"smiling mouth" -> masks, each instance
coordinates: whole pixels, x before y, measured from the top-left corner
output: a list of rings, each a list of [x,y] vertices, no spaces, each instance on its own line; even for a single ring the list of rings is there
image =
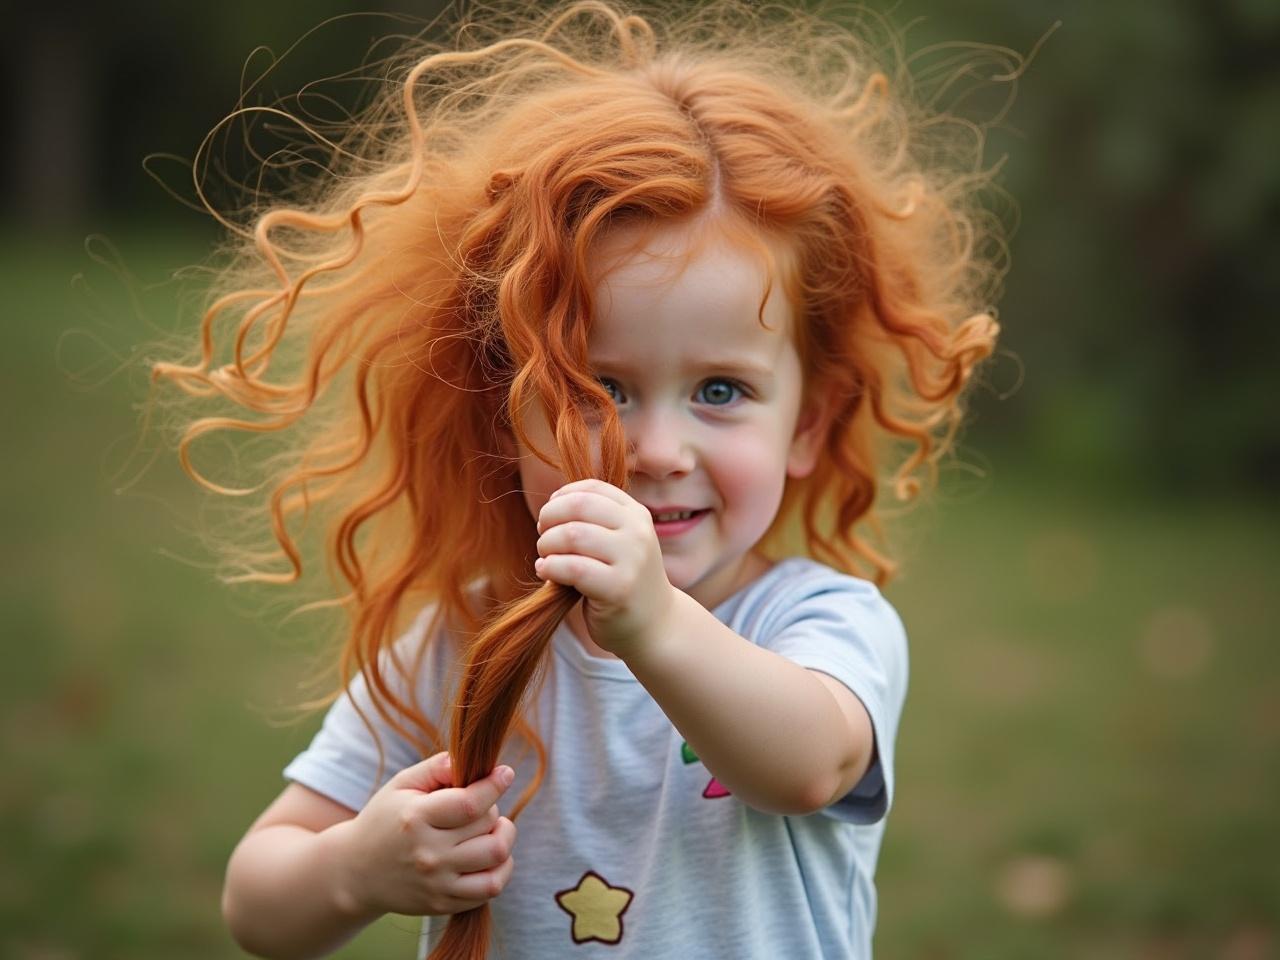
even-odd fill
[[[703,510],[686,510],[684,511],[675,511],[658,513],[653,511],[652,516],[655,523],[662,522],[669,522],[688,519],[707,511]]]

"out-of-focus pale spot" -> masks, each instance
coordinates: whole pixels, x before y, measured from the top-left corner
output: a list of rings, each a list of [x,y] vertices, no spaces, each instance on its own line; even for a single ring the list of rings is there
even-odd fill
[[[1275,957],[1274,949],[1276,945],[1273,930],[1256,922],[1239,926],[1231,932],[1218,955],[1221,960],[1264,960]]]
[[[1070,870],[1060,859],[1043,855],[1026,855],[1009,860],[1001,869],[997,878],[996,893],[998,900],[1010,913],[1027,918],[1047,918],[1060,912],[1068,901],[1072,886]]]
[[[1143,664],[1155,676],[1176,680],[1193,678],[1203,672],[1211,656],[1213,644],[1212,626],[1206,616],[1198,609],[1185,605],[1173,605],[1155,610],[1147,619],[1139,638],[1139,650]]]
[[[1030,541],[1027,548],[1027,574],[1032,592],[1038,599],[1058,603],[1083,600],[1093,593],[1098,582],[1100,566],[1097,547],[1091,539],[1075,530],[1058,529],[1042,532]]]
[[[1042,650],[1029,645],[1025,640],[984,637],[973,639],[964,645],[967,655],[955,675],[965,691],[977,702],[984,706],[1002,709],[1021,707],[1038,699],[1045,691],[1051,670]]]

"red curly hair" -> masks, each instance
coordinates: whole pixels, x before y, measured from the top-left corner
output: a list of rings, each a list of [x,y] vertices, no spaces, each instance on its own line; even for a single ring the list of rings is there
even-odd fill
[[[990,308],[1003,267],[1002,244],[976,199],[992,175],[946,158],[945,123],[911,105],[907,72],[885,73],[851,31],[819,17],[727,0],[691,9],[673,4],[646,17],[602,0],[584,0],[545,13],[512,2],[462,26],[453,44],[412,50],[393,95],[374,104],[333,149],[331,169],[310,194],[259,212],[250,228],[235,230],[203,318],[198,356],[152,365],[153,381],[170,381],[199,403],[222,397],[238,412],[187,421],[178,450],[187,473],[211,491],[246,497],[265,487],[268,496],[245,507],[251,522],[272,531],[270,550],[236,552],[233,580],[296,584],[307,556],[295,527],[316,512],[326,518],[323,551],[348,616],[335,697],[359,671],[383,720],[429,755],[444,743],[415,698],[399,694],[387,671],[413,676],[391,644],[407,614],[429,601],[464,640],[448,745],[461,783],[487,774],[512,727],[538,752],[538,773],[511,813],[515,817],[538,787],[547,758],[520,704],[542,669],[548,638],[580,595],[532,576],[537,534],[501,440],[521,431],[519,411],[540,403],[555,426],[557,465],[567,480],[591,476],[626,486],[625,436],[610,399],[593,376],[585,353],[592,306],[588,267],[593,243],[613,227],[693,218],[714,207],[724,227],[748,239],[777,238],[790,252],[779,278],[795,310],[807,398],[825,397],[834,411],[816,470],[789,485],[761,549],[778,553],[789,530],[803,529],[803,550],[837,568],[885,582],[895,566],[872,542],[880,485],[907,500],[932,478],[962,419],[962,392],[999,331]],[[190,445],[205,433],[244,430],[279,440],[259,488],[229,488],[195,469]],[[488,942],[488,907],[453,916],[432,958],[482,958]]]

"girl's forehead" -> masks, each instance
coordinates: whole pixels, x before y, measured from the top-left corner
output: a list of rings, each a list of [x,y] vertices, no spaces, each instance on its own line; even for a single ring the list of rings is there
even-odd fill
[[[687,220],[629,224],[607,230],[593,241],[588,261],[591,282],[598,284],[621,272],[646,283],[665,278],[675,279],[683,269],[708,261],[732,261],[767,274],[790,262],[790,246],[769,233],[740,225],[726,217],[704,214]]]
[[[622,327],[634,331],[679,323],[707,336],[753,339],[762,333],[772,338],[789,333],[793,314],[784,291],[783,272],[788,256],[782,245],[761,234],[741,238],[720,229],[695,229],[683,224],[622,229],[605,237],[593,252],[591,281],[594,294],[593,341]],[[760,325],[762,303],[766,328]]]

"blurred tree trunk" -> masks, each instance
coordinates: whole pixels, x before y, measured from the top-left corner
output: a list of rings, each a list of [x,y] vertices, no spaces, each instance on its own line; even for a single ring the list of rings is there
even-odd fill
[[[23,43],[14,45],[16,73],[13,91],[16,135],[12,142],[15,204],[19,222],[25,227],[50,232],[84,220],[91,191],[91,160],[92,152],[91,107],[94,45],[89,42],[90,24],[86,10],[78,14],[59,10],[59,3],[28,11],[32,18]]]

